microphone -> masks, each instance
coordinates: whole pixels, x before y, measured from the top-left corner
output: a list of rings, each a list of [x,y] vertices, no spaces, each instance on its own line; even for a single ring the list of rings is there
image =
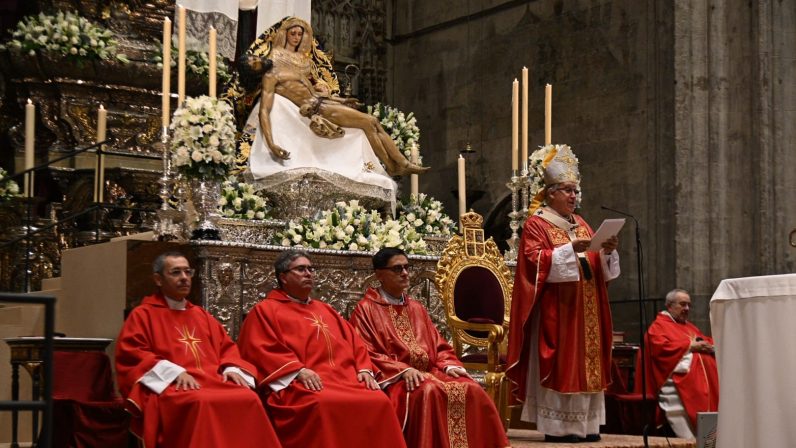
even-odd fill
[[[634,220],[635,223],[638,224],[638,222],[636,218],[631,214],[602,205],[601,204],[601,209],[610,211],[618,214],[624,216],[628,217]]]
[[[650,421],[646,405],[647,401],[646,369],[645,358],[645,341],[646,317],[644,308],[645,292],[642,244],[640,234],[639,222],[634,215],[601,204],[601,209],[609,211],[632,219],[635,224],[636,254],[638,282],[638,303],[639,325],[639,347],[641,363],[641,373],[642,405],[643,409],[642,414],[643,421],[646,423],[642,432],[644,446],[648,448],[648,437],[650,426],[649,421]]]

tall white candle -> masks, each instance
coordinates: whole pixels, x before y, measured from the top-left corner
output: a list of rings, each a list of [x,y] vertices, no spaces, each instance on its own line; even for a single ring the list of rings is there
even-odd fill
[[[215,98],[216,96],[216,83],[217,61],[217,32],[215,28],[211,26],[209,33],[209,96]]]
[[[186,57],[186,11],[183,6],[179,6],[178,9],[178,88],[178,107],[183,104],[185,97]]]
[[[546,84],[545,91],[545,145],[550,145],[552,141],[552,88],[551,84]]]
[[[104,157],[99,151],[97,159],[98,157],[97,169],[95,175],[95,202],[104,202]],[[97,127],[97,131],[96,142],[103,142],[106,138],[107,111],[102,104],[100,105],[98,110]],[[101,145],[98,149],[98,151],[104,150],[104,145]]]
[[[521,165],[522,169],[527,169],[528,151],[528,99],[529,95],[528,76],[528,71],[527,67],[523,67],[522,72],[522,139],[521,143],[522,147],[522,161]]]
[[[518,161],[519,119],[519,84],[517,79],[514,79],[512,86],[512,150],[511,154],[512,160],[512,171],[518,171]]]
[[[169,18],[165,18],[163,25],[163,57],[162,55],[163,65],[162,94],[162,127],[166,128],[169,126],[170,116],[170,75],[171,53],[172,24]]]
[[[419,174],[410,174],[410,189],[411,195],[417,197],[419,192]],[[413,143],[411,150],[411,162],[417,165],[419,164],[419,154],[418,150],[417,145]]]
[[[466,193],[465,170],[465,161],[464,157],[460,153],[458,160],[458,188],[459,212],[460,218],[466,211]]]
[[[33,168],[35,161],[34,153],[35,141],[35,107],[29,98],[25,107],[25,142],[24,165],[25,170]],[[34,194],[34,172],[25,175],[23,192],[26,197],[32,197]]]

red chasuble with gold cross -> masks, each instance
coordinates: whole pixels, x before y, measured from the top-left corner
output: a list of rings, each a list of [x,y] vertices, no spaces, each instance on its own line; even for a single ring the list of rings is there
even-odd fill
[[[610,382],[610,369],[612,342],[612,330],[610,309],[599,252],[585,252],[592,278],[588,279],[580,267],[580,280],[575,282],[546,283],[551,266],[553,249],[571,242],[567,232],[535,214],[526,221],[518,255],[512,302],[507,375],[516,385],[513,396],[521,401],[525,400],[527,384],[529,355],[538,356],[539,374],[541,386],[562,393],[586,393],[603,391]],[[534,307],[539,307],[540,316],[538,353],[529,354],[531,314]],[[581,217],[573,214],[578,226],[575,230],[577,238],[590,238],[593,232]]]
[[[294,301],[279,289],[270,291],[266,298],[253,307],[243,324],[238,341],[242,356],[257,367],[259,389],[283,446],[288,447],[362,448],[369,447],[405,447],[401,430],[388,397],[380,390],[370,390],[357,380],[357,372],[373,369],[367,350],[351,326],[329,305],[313,299],[306,304]],[[309,390],[299,381],[294,380],[287,387],[276,392],[271,391],[269,384],[303,368],[309,368],[319,375],[324,389],[317,391]]]
[[[351,323],[364,340],[373,361],[382,374],[380,381],[393,382],[386,390],[393,403],[399,418],[404,424],[404,431],[408,446],[427,448],[501,448],[510,446],[495,406],[481,387],[470,378],[454,378],[443,372],[447,366],[462,366],[450,345],[439,333],[422,304],[408,297],[403,305],[391,305],[382,298],[377,290],[370,288],[352,313]],[[405,381],[397,378],[410,367],[425,373],[425,381],[412,392],[408,392]]]
[[[140,305],[130,313],[117,340],[116,359],[117,375],[120,391],[127,400],[127,407],[133,416],[131,429],[143,442],[145,447],[280,447],[279,442],[256,393],[247,387],[223,381],[222,370],[229,366],[234,366],[256,377],[255,367],[241,359],[237,347],[217,320],[200,307],[187,303],[185,310],[171,310],[161,294],[145,297]],[[156,394],[139,381],[161,360],[167,360],[184,368],[194,377],[201,387],[197,390],[176,390],[173,383],[160,394]]]

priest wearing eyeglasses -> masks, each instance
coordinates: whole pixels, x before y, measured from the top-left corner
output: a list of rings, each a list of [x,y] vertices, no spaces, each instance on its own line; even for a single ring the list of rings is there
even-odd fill
[[[411,267],[404,251],[398,248],[383,248],[374,255],[372,259],[376,277],[381,285],[377,288],[370,288],[352,313],[351,322],[367,346],[374,364],[381,372],[380,384],[390,398],[403,427],[408,447],[442,448],[451,446],[489,448],[508,447],[509,443],[494,404],[480,386],[472,380],[448,343],[439,333],[423,305],[407,295]]]
[[[115,361],[120,392],[126,399],[127,410],[132,414],[131,431],[148,447],[280,447],[279,442],[257,395],[253,390],[256,369],[240,357],[237,347],[217,320],[200,307],[191,304],[188,300],[194,272],[185,256],[178,252],[166,252],[157,257],[153,264],[153,279],[159,290],[156,294],[145,297],[127,318],[117,341]]]
[[[310,297],[314,284],[314,267],[307,253],[299,250],[288,250],[278,256],[274,265],[278,286],[252,309],[243,323],[238,342],[243,357],[255,365],[260,373],[258,388],[284,447],[307,447],[322,446],[327,448],[372,447],[405,447],[400,427],[389,400],[380,390],[367,349],[352,327],[328,304]]]

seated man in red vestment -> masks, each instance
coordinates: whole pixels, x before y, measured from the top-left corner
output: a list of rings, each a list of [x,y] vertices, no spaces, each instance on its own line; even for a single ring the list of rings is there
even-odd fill
[[[677,436],[681,438],[694,439],[696,424],[696,413],[701,412],[714,412],[718,411],[719,391],[718,376],[713,341],[688,320],[691,302],[688,292],[681,289],[674,289],[667,294],[665,304],[666,310],[660,312],[649,328],[645,337],[646,349],[646,379],[647,393],[652,396],[657,396],[659,401],[658,424],[662,424],[664,416]],[[640,391],[640,381],[636,381]]]
[[[157,257],[153,265],[154,281],[160,290],[155,294],[145,297],[127,318],[117,341],[115,360],[120,391],[127,401],[128,411],[132,413],[131,431],[148,447],[280,447],[279,442],[257,395],[253,390],[255,367],[241,359],[237,347],[217,320],[200,307],[192,305],[186,298],[190,292],[194,271],[185,257],[177,252],[167,252]]]
[[[471,379],[449,344],[439,333],[422,304],[409,297],[405,292],[409,285],[409,261],[403,250],[396,248],[382,248],[373,258],[373,265],[381,287],[377,289],[370,288],[352,313],[351,321],[368,348],[373,363],[383,374],[381,385],[386,391],[404,425],[404,434],[409,447],[441,448],[446,447],[501,448],[510,446],[495,406],[481,387]]]
[[[307,253],[299,250],[287,250],[277,257],[274,268],[279,287],[269,292],[266,298],[253,307],[243,324],[238,342],[243,357],[257,366],[260,375],[258,387],[283,446],[290,448],[317,447],[334,448],[405,447],[400,426],[388,398],[380,391],[367,350],[351,325],[328,304],[310,298],[314,283],[314,269]]]
[[[619,275],[619,262],[616,250],[619,241],[614,234],[598,248],[591,248],[592,230],[585,220],[575,213],[580,198],[578,161],[567,145],[547,145],[531,155],[531,175],[534,199],[529,210],[530,216],[525,222],[518,251],[516,271],[512,297],[507,376],[514,384],[513,397],[523,403],[522,420],[535,423],[547,442],[574,443],[600,440],[599,425],[605,423],[604,391],[610,382],[612,339],[612,325],[606,283]]]

